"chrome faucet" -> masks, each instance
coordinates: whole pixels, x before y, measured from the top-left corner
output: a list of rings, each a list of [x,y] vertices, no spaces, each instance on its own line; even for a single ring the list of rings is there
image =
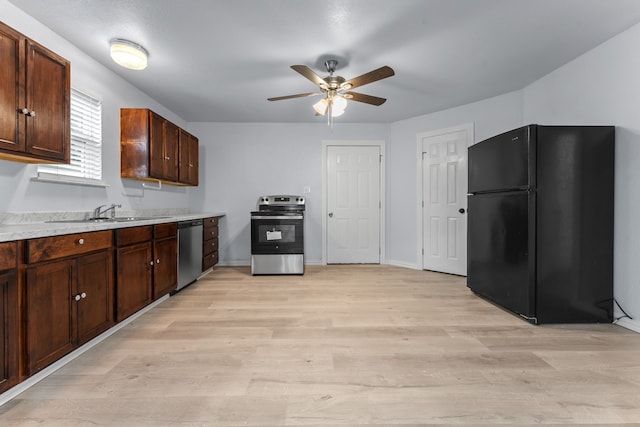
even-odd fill
[[[93,218],[105,218],[101,216],[105,214],[109,211],[111,211],[111,218],[115,218],[115,209],[121,207],[121,204],[112,204],[111,206],[103,210],[101,209],[107,205],[101,205],[94,209],[93,214]]]

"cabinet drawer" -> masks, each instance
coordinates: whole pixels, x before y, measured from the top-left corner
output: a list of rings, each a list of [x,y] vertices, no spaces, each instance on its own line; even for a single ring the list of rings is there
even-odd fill
[[[218,228],[216,225],[215,227],[205,228],[203,230],[203,240],[208,240],[212,239],[217,238],[219,234],[218,232]]]
[[[104,231],[91,232],[49,237],[44,238],[32,239],[26,241],[27,245],[26,251],[27,257],[26,263],[33,263],[91,252],[97,250],[111,248],[113,241],[113,232],[109,230]]]
[[[123,246],[139,243],[152,240],[153,234],[153,228],[152,224],[147,226],[143,226],[127,228],[120,229],[116,230],[116,244],[118,247]]]
[[[211,218],[207,218],[203,219],[203,225],[205,229],[211,227],[217,227],[218,225],[218,218],[216,217],[209,217]]]
[[[156,239],[160,239],[168,237],[172,237],[177,235],[177,223],[164,223],[160,224],[154,225],[154,235]]]
[[[17,264],[17,242],[6,242],[4,243],[0,243],[0,270],[6,270],[16,268]]]
[[[203,255],[207,255],[214,251],[218,251],[218,238],[212,238],[214,239],[207,240],[203,242]]]
[[[218,263],[218,251],[215,251],[210,254],[203,256],[203,271],[204,271],[214,266]]]

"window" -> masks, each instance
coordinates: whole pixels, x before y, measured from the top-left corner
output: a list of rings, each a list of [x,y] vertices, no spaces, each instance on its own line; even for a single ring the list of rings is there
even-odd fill
[[[56,165],[38,165],[38,180],[73,183],[103,186],[102,179],[102,101],[77,89],[71,88],[71,95],[70,118],[71,124],[71,143],[70,164]]]

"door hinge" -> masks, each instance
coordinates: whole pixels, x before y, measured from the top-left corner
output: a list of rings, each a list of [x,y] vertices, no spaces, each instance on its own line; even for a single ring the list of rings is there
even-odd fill
[[[421,251],[422,255],[424,255],[424,248],[422,248]]]
[[[379,155],[379,162],[382,163],[382,155]]]

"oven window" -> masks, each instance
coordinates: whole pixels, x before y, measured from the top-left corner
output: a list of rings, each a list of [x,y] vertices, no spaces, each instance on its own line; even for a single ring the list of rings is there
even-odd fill
[[[296,241],[296,225],[258,225],[258,241],[261,243],[292,243]]]
[[[252,218],[251,223],[251,246],[252,254],[296,254],[304,252],[304,239],[303,232],[304,224],[303,219],[262,219]]]

